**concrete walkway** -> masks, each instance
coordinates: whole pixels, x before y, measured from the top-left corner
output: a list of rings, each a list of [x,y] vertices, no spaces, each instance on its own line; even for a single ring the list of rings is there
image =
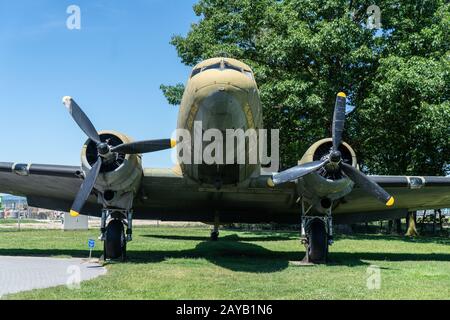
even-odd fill
[[[107,269],[96,263],[88,262],[84,259],[76,258],[67,259],[36,257],[18,257],[0,256],[0,297],[8,294],[35,289],[45,288],[62,285],[70,285],[71,288],[76,288],[79,281],[89,280],[105,274]]]

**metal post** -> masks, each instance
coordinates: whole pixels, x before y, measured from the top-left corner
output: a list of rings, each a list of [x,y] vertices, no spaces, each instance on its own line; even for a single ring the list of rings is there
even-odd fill
[[[103,241],[105,240],[106,224],[107,219],[109,215],[109,210],[107,209],[102,209],[101,224],[100,228],[101,230],[101,234],[99,238],[99,240]]]
[[[301,201],[301,208],[302,206],[301,213],[301,237],[305,237],[306,233],[305,235],[305,223],[304,219],[305,215],[305,208],[303,198]]]
[[[334,236],[333,235],[333,227],[331,214],[331,210],[330,209],[330,214],[328,218],[328,224],[329,228],[328,232],[330,237]]]
[[[332,203],[331,205],[327,212],[328,218],[327,216],[328,226],[328,244],[331,245],[334,243],[333,234],[333,230],[332,213]]]
[[[127,242],[130,241],[132,241],[132,214],[133,214],[132,210],[129,210],[127,213],[127,232],[126,230],[127,238]]]

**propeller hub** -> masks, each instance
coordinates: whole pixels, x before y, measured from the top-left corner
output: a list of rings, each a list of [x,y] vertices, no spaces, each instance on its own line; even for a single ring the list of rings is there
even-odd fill
[[[97,149],[100,155],[104,155],[108,154],[108,153],[110,149],[107,143],[103,142],[97,145]]]
[[[331,152],[331,153],[329,157],[330,161],[334,163],[339,163],[342,159],[342,155],[340,151],[335,151]]]

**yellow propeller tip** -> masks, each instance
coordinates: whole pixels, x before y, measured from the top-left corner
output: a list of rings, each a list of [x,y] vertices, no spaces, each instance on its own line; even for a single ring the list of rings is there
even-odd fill
[[[70,210],[70,214],[72,217],[76,217],[80,214],[79,213],[73,210]]]
[[[394,197],[391,196],[389,200],[386,202],[386,206],[390,206],[389,207],[394,205],[395,201]]]
[[[171,148],[174,148],[175,147],[177,143],[175,139],[172,139],[171,138],[170,143]]]
[[[337,95],[340,97],[346,98],[346,94],[343,92],[339,92]]]
[[[275,187],[275,185],[272,179],[273,178],[268,178],[267,183],[268,186],[271,187]]]

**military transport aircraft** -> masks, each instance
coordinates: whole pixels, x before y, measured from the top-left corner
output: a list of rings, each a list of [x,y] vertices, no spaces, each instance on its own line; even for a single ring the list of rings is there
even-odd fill
[[[306,246],[306,260],[313,262],[326,262],[329,246],[332,242],[334,223],[351,223],[404,217],[408,211],[432,208],[450,207],[450,178],[414,176],[366,176],[359,169],[356,155],[351,146],[341,140],[344,127],[346,97],[344,93],[338,93],[336,101],[331,138],[321,139],[308,149],[296,167],[274,174],[263,174],[260,164],[180,164],[171,169],[142,168],[141,154],[172,148],[177,143],[170,139],[133,142],[127,135],[113,131],[97,131],[87,116],[71,97],[64,97],[63,102],[75,121],[88,138],[82,147],[81,166],[69,166],[0,162],[0,192],[25,196],[30,206],[70,212],[74,216],[81,214],[101,217],[101,238],[104,242],[104,258],[126,258],[126,243],[132,240],[132,218],[177,221],[200,221],[214,224],[211,240],[218,240],[218,225],[226,223],[265,223],[270,222],[300,224],[302,237]],[[254,129],[262,128],[262,110],[257,87],[252,70],[249,66],[235,59],[218,57],[204,61],[194,67],[187,83],[180,107],[177,127],[192,132],[195,128],[194,121],[201,121],[204,130],[215,128],[222,131],[229,128]]]

